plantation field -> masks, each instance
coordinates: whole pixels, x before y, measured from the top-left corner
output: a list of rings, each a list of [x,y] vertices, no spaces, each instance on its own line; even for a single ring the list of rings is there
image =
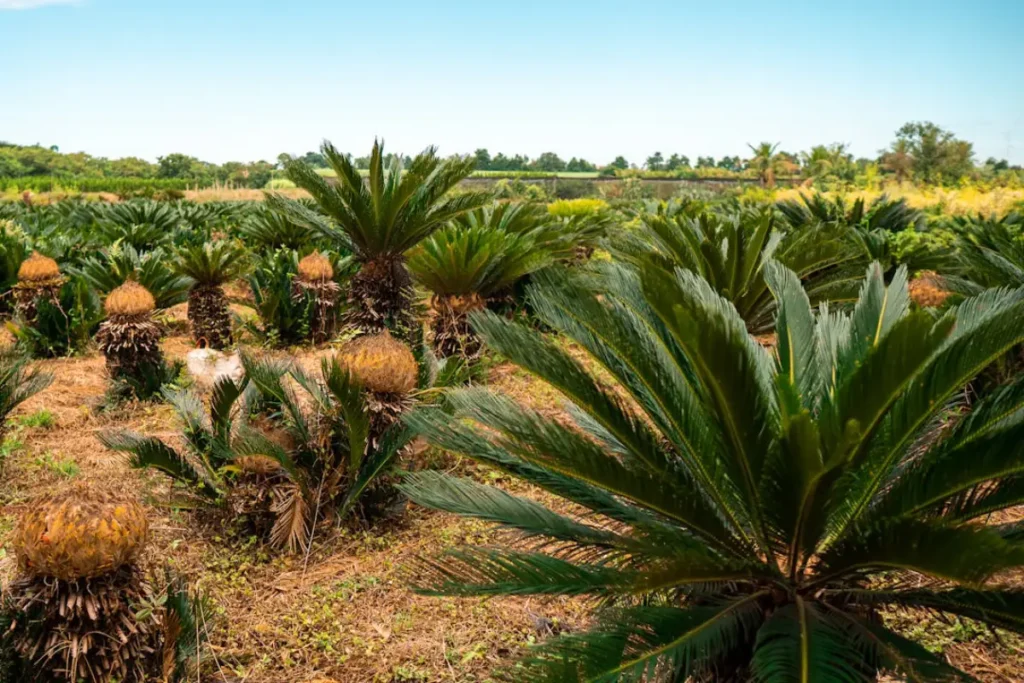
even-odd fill
[[[878,681],[1020,681],[1024,655],[1024,190],[898,185],[849,192],[784,189],[748,187],[720,191],[641,180],[467,183],[474,161],[427,154],[368,180],[327,143],[321,151],[339,170],[334,181],[294,159],[276,192],[211,188],[161,200],[31,193],[0,203],[0,680],[199,683],[471,681],[759,682]],[[383,149],[375,144],[368,166],[382,169]]]

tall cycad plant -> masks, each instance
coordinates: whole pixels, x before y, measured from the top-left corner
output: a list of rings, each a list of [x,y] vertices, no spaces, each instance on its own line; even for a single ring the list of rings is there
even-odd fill
[[[473,311],[482,309],[495,294],[510,287],[520,279],[554,262],[554,249],[537,242],[531,231],[512,233],[482,226],[464,227],[453,225],[436,232],[421,242],[409,255],[409,267],[415,279],[433,293],[431,304],[435,314],[433,329],[435,351],[442,357],[458,355],[471,359],[479,354],[480,343],[468,324],[468,315]]]
[[[615,256],[642,269],[658,268],[670,271],[679,268],[693,272],[706,280],[715,291],[733,303],[752,334],[770,333],[773,327],[776,305],[765,276],[765,263],[774,258],[796,272],[807,288],[812,302],[854,300],[867,263],[868,250],[856,234],[842,226],[818,225],[786,233],[778,228],[774,214],[769,208],[751,209],[725,209],[722,213],[703,212],[694,217],[686,212],[661,211],[639,214],[639,229],[619,232],[608,246]]]
[[[590,595],[606,605],[592,629],[554,639],[533,651],[516,680],[659,681],[874,681],[879,670],[893,671],[911,681],[956,681],[958,673],[939,656],[884,626],[877,613],[885,607],[916,608],[1024,632],[1024,595],[992,579],[1024,565],[1024,547],[1016,528],[984,524],[988,515],[1024,501],[1024,380],[983,400],[954,425],[944,424],[946,404],[993,358],[1023,339],[1024,289],[990,291],[939,318],[911,310],[903,270],[886,287],[880,268],[872,266],[853,312],[815,311],[796,274],[772,262],[765,273],[778,304],[779,346],[773,356],[753,342],[730,302],[691,272],[609,270],[589,282],[550,275],[534,292],[536,309],[546,322],[585,349],[601,369],[600,378],[553,340],[487,313],[473,319],[488,344],[566,395],[576,428],[483,390],[463,390],[450,396],[460,418],[422,410],[410,422],[435,445],[469,455],[575,504],[585,514],[572,516],[472,481],[429,472],[408,477],[405,489],[422,504],[498,523],[523,535],[519,548],[459,548],[419,565],[418,591],[446,595]]]
[[[365,332],[377,332],[387,327],[401,334],[411,328],[412,289],[403,254],[435,230],[460,215],[486,203],[488,195],[474,192],[451,194],[451,190],[473,170],[472,158],[439,159],[433,147],[418,155],[405,170],[398,156],[385,168],[383,143],[375,142],[370,158],[369,174],[365,181],[348,157],[326,141],[321,149],[337,176],[333,184],[302,161],[292,161],[287,168],[288,177],[310,193],[326,216],[310,210],[300,203],[271,195],[266,199],[271,207],[314,229],[334,242],[341,253],[352,253],[361,265],[350,282],[348,322]]]
[[[186,246],[179,251],[174,265],[176,272],[189,278],[192,283],[188,295],[188,318],[193,338],[198,344],[217,349],[227,348],[233,341],[231,316],[223,285],[241,275],[245,266],[243,249],[233,242],[220,242],[212,244],[208,243],[197,246]]]

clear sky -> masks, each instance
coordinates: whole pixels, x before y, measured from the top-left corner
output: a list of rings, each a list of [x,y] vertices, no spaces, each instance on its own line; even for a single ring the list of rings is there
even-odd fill
[[[149,159],[177,150],[211,161],[274,159],[279,152],[304,153],[327,138],[346,151],[367,154],[375,135],[386,139],[388,150],[412,154],[433,143],[444,153],[469,152],[478,147],[533,156],[547,150],[604,164],[620,153],[637,164],[653,151],[700,156],[745,155],[746,144],[768,139],[796,152],[817,143],[846,142],[858,156],[874,156],[906,120],[930,120],[975,143],[976,157],[998,156],[1024,164],[1024,0],[621,1],[491,0],[299,0],[270,2],[229,0],[0,0],[0,141],[47,145],[109,157],[134,155]]]

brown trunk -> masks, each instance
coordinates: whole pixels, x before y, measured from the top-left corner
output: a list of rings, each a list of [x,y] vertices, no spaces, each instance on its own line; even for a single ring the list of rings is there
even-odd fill
[[[377,259],[365,262],[351,280],[348,298],[350,305],[345,322],[365,333],[372,334],[388,329],[398,337],[406,339],[415,324],[412,311],[413,293],[411,278],[401,257],[383,256]]]
[[[188,318],[193,338],[198,345],[218,349],[228,348],[233,342],[230,310],[226,296],[219,286],[196,286],[190,290],[188,300]]]
[[[472,311],[484,308],[485,302],[476,294],[465,296],[457,296],[437,297],[431,302],[436,314],[433,324],[434,339],[433,344],[436,354],[440,357],[460,356],[467,359],[477,358],[481,350],[481,342],[469,323],[469,315]]]

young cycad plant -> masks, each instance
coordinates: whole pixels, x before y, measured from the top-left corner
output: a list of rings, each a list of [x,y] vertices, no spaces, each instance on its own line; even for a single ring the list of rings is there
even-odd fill
[[[18,272],[22,263],[29,256],[26,237],[15,225],[12,221],[0,219],[0,314],[9,315],[12,308],[12,292],[18,282]]]
[[[30,325],[35,321],[40,303],[45,302],[59,304],[61,288],[66,281],[61,272],[56,260],[34,251],[28,258],[22,261],[18,269],[18,282],[14,286],[15,309],[18,317],[23,323]]]
[[[926,220],[923,212],[909,206],[905,198],[893,199],[882,193],[867,205],[863,197],[857,198],[850,207],[840,194],[832,199],[821,193],[804,194],[800,192],[800,200],[783,200],[776,203],[777,208],[788,225],[795,229],[805,228],[821,223],[837,223],[870,231],[878,229],[893,233],[910,229],[919,230],[924,228]]]
[[[457,193],[450,192],[473,168],[473,159],[439,159],[433,147],[418,155],[406,169],[396,154],[390,168],[385,169],[383,144],[376,141],[370,158],[369,176],[365,181],[348,157],[326,141],[321,149],[337,176],[333,184],[303,162],[291,161],[286,169],[290,179],[312,195],[323,213],[314,212],[300,203],[270,194],[266,199],[270,208],[322,234],[342,253],[352,253],[361,266],[350,282],[348,322],[363,332],[372,333],[388,328],[401,336],[412,330],[412,283],[404,261],[404,253],[447,222],[486,203],[489,195],[475,192]]]
[[[2,444],[7,432],[7,421],[12,411],[25,401],[49,386],[53,378],[52,374],[31,368],[29,359],[12,349],[2,349],[0,353],[0,444]]]
[[[740,209],[719,214],[703,212],[695,217],[684,211],[663,211],[639,214],[639,229],[619,232],[608,246],[618,259],[643,269],[658,268],[670,271],[679,268],[696,273],[733,304],[753,335],[772,332],[776,309],[765,275],[765,264],[774,258],[798,274],[815,306],[822,301],[851,301],[855,299],[868,259],[869,251],[856,233],[842,226],[818,225],[787,233],[779,230],[771,209]]]
[[[99,297],[82,277],[73,276],[62,282],[59,288],[52,290],[45,283],[40,286],[44,293],[32,302],[30,311],[16,317],[15,324],[10,327],[19,342],[35,357],[62,357],[85,352],[104,317]],[[31,315],[28,320],[23,315]]]
[[[514,285],[517,281],[555,261],[555,251],[537,243],[534,236],[536,228],[513,232],[482,226],[468,227],[453,225],[436,232],[424,240],[408,254],[408,266],[415,280],[432,292],[431,306],[435,315],[433,325],[433,346],[438,355],[444,357],[459,355],[465,358],[476,358],[480,351],[479,340],[469,326],[468,317],[471,312],[484,308],[492,297]]]
[[[240,246],[231,242],[219,242],[214,244],[207,243],[197,246],[186,246],[179,251],[174,265],[176,272],[191,279],[192,284],[188,294],[188,318],[193,338],[197,343],[216,349],[228,348],[233,341],[231,312],[223,288],[224,284],[242,275],[245,267],[244,252]]]
[[[966,680],[937,654],[884,626],[880,609],[914,609],[974,619],[998,628],[1024,632],[1022,592],[996,580],[1024,564],[1019,526],[986,525],[988,515],[1024,502],[1024,381],[1019,380],[975,404],[969,413],[950,425],[945,410],[969,380],[994,358],[1024,338],[1024,289],[989,291],[938,318],[910,308],[904,270],[886,287],[880,267],[872,265],[851,313],[814,309],[796,274],[772,261],[764,270],[777,302],[778,349],[771,355],[754,342],[732,304],[692,272],[634,271],[616,265],[579,277],[547,271],[532,296],[543,320],[587,351],[600,368],[600,378],[566,351],[560,343],[487,312],[472,321],[488,345],[564,393],[575,427],[479,388],[457,391],[448,396],[456,415],[421,408],[406,421],[437,446],[468,455],[573,503],[584,514],[570,515],[481,484],[432,472],[410,475],[402,487],[417,503],[498,523],[523,535],[521,547],[456,548],[435,559],[425,559],[414,569],[417,591],[447,595],[588,595],[604,604],[592,629],[556,638],[541,646],[511,675],[515,680],[660,681],[874,681],[881,670],[914,681]]]
[[[325,341],[333,335],[339,315],[341,283],[348,275],[352,266],[350,257],[339,258],[321,254],[309,261],[310,255],[300,260],[298,251],[280,249],[257,255],[247,278],[258,320],[246,323],[247,329],[263,343],[272,347],[284,347],[306,343],[312,340]],[[300,273],[300,264],[303,260],[307,264],[301,268],[304,274]]]
[[[940,266],[947,287],[958,294],[971,295],[992,287],[1018,287],[1024,284],[1024,216],[1012,212],[1001,218],[978,216],[954,219],[947,227],[956,235],[955,248],[942,255]]]
[[[319,235],[309,228],[307,224],[294,220],[261,204],[255,211],[248,215],[240,227],[242,239],[255,250],[263,252],[271,252],[278,249],[294,250],[298,251],[308,247],[319,238]]]
[[[188,278],[175,272],[167,262],[167,255],[161,248],[141,254],[130,244],[108,248],[89,258],[73,272],[80,275],[101,295],[107,295],[130,280],[134,280],[153,295],[156,309],[169,308],[185,301],[192,283]]]
[[[186,492],[209,504],[228,507],[238,514],[270,518],[269,540],[273,545],[295,551],[307,545],[317,516],[346,515],[362,504],[361,497],[376,484],[411,438],[404,426],[394,423],[380,434],[373,434],[367,393],[336,361],[325,361],[319,380],[293,368],[289,371],[308,399],[309,409],[283,379],[289,370],[280,364],[244,356],[245,388],[223,378],[215,387],[207,416],[200,398],[190,391],[168,392],[183,422],[184,452],[175,449],[161,440],[127,431],[101,433],[100,439],[108,448],[129,453],[129,462],[133,467],[159,469],[184,485]],[[274,429],[262,430],[246,423],[247,415],[256,404],[271,410]]]

